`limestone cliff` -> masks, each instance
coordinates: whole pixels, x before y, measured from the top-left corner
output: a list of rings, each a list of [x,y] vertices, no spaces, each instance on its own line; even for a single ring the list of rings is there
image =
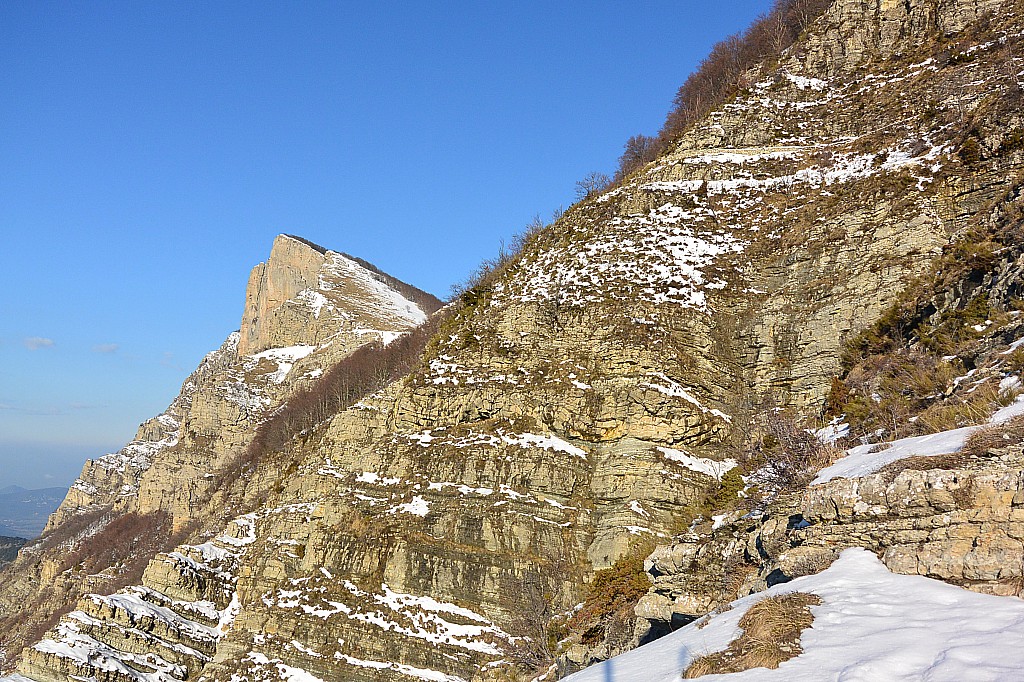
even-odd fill
[[[339,361],[364,333],[401,330],[425,318],[400,301],[369,306],[392,321],[364,320],[361,293],[377,289],[361,279],[354,294],[341,282],[359,261],[280,237],[268,264],[252,271],[239,343],[212,389],[197,391],[176,437],[138,476],[140,512],[168,511],[183,545],[156,548],[139,582],[111,595],[95,590],[18,657],[18,673],[41,682],[78,677],[112,680],[447,680],[548,679],[658,632],[565,632],[595,573],[660,546],[648,563],[671,577],[641,602],[639,614],[658,625],[711,608],[724,598],[709,587],[686,597],[687,585],[708,578],[691,559],[764,551],[767,557],[747,587],[765,585],[772,571],[792,571],[776,545],[787,543],[793,563],[811,565],[812,551],[846,532],[820,523],[844,483],[823,488],[821,501],[765,524],[709,534],[716,544],[686,540],[707,494],[718,490],[752,415],[770,398],[779,406],[817,415],[840,369],[844,343],[869,326],[985,214],[1017,215],[1024,152],[1016,46],[1024,30],[1017,0],[837,0],[781,58],[746,73],[739,94],[695,126],[653,162],[526,239],[522,250],[428,322],[434,334],[407,376],[333,410],[295,390],[306,381],[316,396],[349,391],[360,369]],[[850,544],[906,548],[923,539],[921,523],[963,538],[995,518],[1016,522],[1015,459],[974,478],[995,493],[952,508],[924,489],[946,474],[911,474],[858,489],[866,509],[904,493],[930,504],[891,505],[895,523],[852,528]],[[255,425],[284,401],[295,421],[280,419],[275,444],[233,459]],[[861,522],[857,500],[837,508],[842,524]],[[27,549],[8,575],[27,575],[33,551]],[[889,565],[919,571],[910,556],[899,555]],[[391,352],[382,347],[360,358],[366,366]],[[70,568],[65,584],[82,584]]]
[[[82,593],[134,581],[152,553],[195,529],[196,523],[224,500],[210,498],[224,478],[215,475],[244,452],[258,426],[292,395],[311,384],[340,358],[371,342],[388,342],[423,320],[441,304],[432,297],[381,273],[371,266],[284,234],[275,239],[268,262],[258,265],[246,291],[246,302],[258,302],[256,314],[248,303],[241,323],[250,336],[232,333],[220,347],[206,356],[164,413],[140,425],[136,438],[119,452],[88,461],[39,541],[29,544],[8,571],[0,593],[0,620],[10,626],[0,637],[0,651],[8,651],[51,614],[67,610]],[[133,543],[91,564],[92,575],[82,575],[67,558],[96,538],[112,537],[115,529],[134,524],[139,532],[119,531],[115,541]],[[413,296],[418,302],[405,298],[395,286]]]

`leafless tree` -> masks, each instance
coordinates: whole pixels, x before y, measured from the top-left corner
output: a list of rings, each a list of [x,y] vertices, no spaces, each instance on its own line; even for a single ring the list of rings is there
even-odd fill
[[[577,200],[582,200],[602,191],[609,186],[611,180],[606,174],[595,171],[585,176],[583,179],[577,182],[575,191]]]

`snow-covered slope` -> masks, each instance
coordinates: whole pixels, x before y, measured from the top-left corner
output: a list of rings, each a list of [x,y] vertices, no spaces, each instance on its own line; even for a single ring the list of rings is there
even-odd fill
[[[847,455],[834,464],[821,470],[811,484],[823,483],[836,478],[855,478],[873,473],[890,463],[910,457],[921,456],[934,456],[953,453],[961,449],[971,435],[984,427],[980,426],[969,426],[925,435],[899,439],[890,443],[861,445],[850,449]],[[1024,397],[994,413],[988,423],[996,425],[1003,424],[1015,417],[1024,414]]]
[[[982,595],[929,578],[891,574],[873,554],[863,549],[847,549],[829,569],[817,575],[800,578],[733,602],[731,609],[689,625],[664,638],[565,678],[569,682],[678,682],[682,672],[696,657],[723,650],[741,633],[737,623],[749,607],[766,597],[795,591],[820,595],[823,604],[810,607],[815,620],[799,641],[804,652],[773,670],[757,668],[739,673],[703,676],[704,680],[804,682],[819,682],[823,680],[965,682],[1020,680],[1024,671],[1024,601],[1017,598]]]

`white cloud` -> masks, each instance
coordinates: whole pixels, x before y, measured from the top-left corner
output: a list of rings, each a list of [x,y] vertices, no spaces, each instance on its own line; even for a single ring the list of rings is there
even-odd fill
[[[92,346],[92,351],[96,353],[102,353],[107,354],[116,352],[119,348],[119,344],[115,343],[104,343]]]
[[[51,339],[43,337],[34,336],[32,337],[28,337],[23,340],[25,347],[33,351],[44,348],[48,348],[54,346],[54,341]]]

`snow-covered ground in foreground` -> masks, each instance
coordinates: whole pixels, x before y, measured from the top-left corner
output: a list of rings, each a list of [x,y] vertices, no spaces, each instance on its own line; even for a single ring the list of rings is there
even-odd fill
[[[823,483],[836,478],[853,478],[865,476],[875,472],[891,462],[914,456],[931,456],[954,453],[962,448],[971,434],[984,427],[980,426],[970,426],[941,432],[896,440],[888,444],[873,444],[857,446],[848,450],[848,455],[834,464],[821,470],[811,485]],[[1024,414],[1024,401],[1020,400],[997,411],[990,419],[991,424],[1005,423],[1014,417]]]
[[[830,568],[819,574],[796,579],[734,602],[732,609],[713,617],[703,629],[693,623],[659,640],[565,678],[567,682],[679,682],[682,671],[698,656],[724,649],[741,632],[736,623],[751,605],[768,596],[792,592],[811,592],[820,596],[823,604],[811,607],[815,622],[801,636],[802,653],[774,670],[759,668],[733,674],[703,676],[700,680],[756,680],[760,682],[818,682],[825,680],[868,682],[927,681],[932,682],[978,682],[1018,680],[1024,676],[1024,599],[983,595],[925,577],[893,574],[871,553],[862,549],[847,549]]]

